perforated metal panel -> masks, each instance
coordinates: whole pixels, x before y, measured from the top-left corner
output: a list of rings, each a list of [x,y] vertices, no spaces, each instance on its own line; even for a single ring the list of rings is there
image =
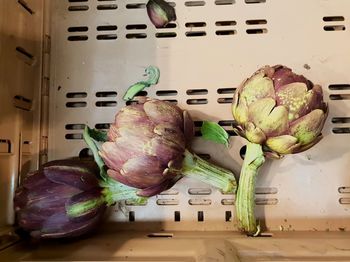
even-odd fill
[[[148,65],[159,66],[161,73],[159,84],[146,90],[143,94],[156,98],[172,101],[190,112],[198,128],[203,120],[217,121],[230,132],[230,149],[201,139],[198,132],[193,144],[193,149],[214,162],[231,169],[238,175],[242,161],[240,153],[245,143],[243,139],[234,135],[230,127],[231,116],[230,105],[235,88],[247,77],[264,64],[285,64],[322,86],[331,111],[323,132],[324,138],[318,145],[304,153],[288,156],[281,160],[268,160],[260,172],[256,196],[258,216],[269,230],[347,230],[350,225],[350,130],[350,14],[350,2],[346,0],[245,0],[189,1],[179,0],[172,3],[176,9],[178,20],[163,29],[155,29],[148,19],[145,8],[145,1],[55,0],[52,6],[52,46],[50,95],[49,160],[88,153],[81,136],[84,125],[106,129],[117,111],[126,104],[121,99],[127,87],[143,78],[144,70]],[[146,206],[123,205],[121,213],[116,207],[110,214],[110,220],[123,222],[123,228],[142,228],[146,225],[169,230],[235,230],[233,195],[224,195],[200,182],[184,178],[170,191],[149,199]]]

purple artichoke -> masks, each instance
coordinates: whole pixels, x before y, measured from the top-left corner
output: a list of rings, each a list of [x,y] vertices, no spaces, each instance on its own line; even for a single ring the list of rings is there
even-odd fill
[[[242,84],[234,94],[232,109],[233,116],[237,124],[235,128],[237,133],[249,140],[241,173],[236,202],[236,212],[241,228],[251,234],[260,233],[254,214],[254,202],[255,180],[259,168],[264,162],[264,155],[278,158],[286,154],[302,152],[316,144],[322,138],[321,131],[324,125],[328,112],[328,106],[323,100],[322,88],[308,80],[303,76],[293,73],[291,69],[278,65],[273,67],[267,66],[261,68]]]
[[[34,238],[54,238],[75,237],[91,231],[95,228],[103,215],[106,206],[102,193],[102,189],[96,176],[98,169],[96,163],[78,160],[59,160],[49,162],[40,169],[27,174],[20,187],[17,188],[14,200],[14,204],[19,226],[30,233]]]
[[[130,105],[123,108],[116,114],[115,121],[111,126],[108,132],[109,141],[103,143],[100,151],[100,155],[108,168],[107,172],[110,177],[126,185],[140,189],[137,195],[144,196],[151,196],[159,193],[171,187],[181,176],[186,175],[196,178],[213,185],[225,192],[231,192],[235,190],[236,184],[234,176],[231,171],[216,167],[188,151],[187,148],[193,136],[194,130],[193,122],[187,112],[168,102],[154,99],[146,99],[136,104]]]

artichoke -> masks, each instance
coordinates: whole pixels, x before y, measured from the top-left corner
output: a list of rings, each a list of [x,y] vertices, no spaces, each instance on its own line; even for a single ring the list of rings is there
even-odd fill
[[[250,234],[258,234],[259,230],[254,214],[254,202],[255,180],[258,170],[265,160],[264,156],[280,158],[284,155],[297,153],[307,150],[322,139],[321,132],[328,114],[328,106],[323,100],[322,86],[315,85],[303,76],[293,73],[291,69],[281,65],[271,66],[266,66],[260,69],[244,82],[235,92],[232,107],[233,116],[236,122],[235,131],[241,136],[248,140],[245,158],[241,172],[236,201],[236,211],[240,227]]]
[[[103,215],[106,206],[102,194],[102,190],[96,177],[97,167],[93,162],[88,162],[77,160],[59,160],[46,163],[41,169],[28,173],[24,178],[21,186],[17,188],[14,200],[14,206],[19,226],[30,233],[34,238],[58,238],[79,236],[85,233],[89,232],[95,228]]]
[[[137,195],[147,197],[155,195],[171,187],[179,179],[183,176],[193,177],[210,184],[220,189],[224,192],[234,192],[236,187],[235,177],[230,171],[213,165],[187,150],[194,133],[193,122],[187,112],[166,101],[144,98],[139,103],[126,106],[116,114],[114,123],[110,127],[108,131],[108,140],[100,146],[99,153],[108,168],[107,173],[109,177],[126,185],[139,189]]]

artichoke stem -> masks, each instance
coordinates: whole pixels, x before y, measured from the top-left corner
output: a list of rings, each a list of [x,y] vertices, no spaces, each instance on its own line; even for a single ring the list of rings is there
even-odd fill
[[[261,146],[262,145],[248,142],[245,156],[242,168],[241,170],[239,184],[236,197],[236,214],[240,228],[244,231],[249,235],[257,236],[260,232],[260,228],[255,217],[255,211],[254,213],[255,203],[255,190],[256,178],[258,174],[258,170],[263,164],[265,160]]]
[[[129,199],[131,199],[135,202],[141,204],[148,200],[147,199],[146,197],[141,197],[137,195],[138,191],[137,189],[130,187],[115,181],[112,179],[108,178],[106,182],[100,182],[100,186],[104,188],[102,192],[105,200],[108,206],[112,205],[117,202]]]
[[[186,149],[184,155],[185,155],[181,171],[180,171],[184,176],[188,176],[194,178],[211,185],[219,189],[224,193],[234,193],[236,189],[236,181],[234,175],[231,171],[225,169],[214,165],[208,162],[196,155],[191,153]]]

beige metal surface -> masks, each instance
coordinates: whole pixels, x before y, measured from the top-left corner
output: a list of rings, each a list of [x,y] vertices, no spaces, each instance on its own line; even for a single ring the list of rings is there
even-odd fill
[[[83,124],[104,128],[112,121],[114,114],[125,104],[121,97],[129,85],[141,79],[146,66],[155,65],[160,68],[161,76],[159,84],[146,90],[149,96],[175,101],[183,108],[188,110],[196,121],[207,120],[220,121],[232,120],[230,104],[234,88],[261,65],[281,63],[287,65],[323,86],[326,99],[330,106],[330,114],[324,129],[324,139],[309,151],[277,161],[267,161],[258,179],[257,213],[260,218],[267,218],[263,223],[271,230],[347,230],[350,226],[350,178],[349,174],[350,164],[350,100],[350,51],[349,46],[350,4],[348,0],[328,0],[208,1],[176,1],[177,21],[168,28],[156,30],[149,21],[144,8],[144,1],[92,1],[82,2],[54,1],[53,12],[50,106],[49,159],[78,155],[86,146],[81,138]],[[224,195],[206,185],[184,178],[171,193],[151,198],[146,206],[125,206],[123,212],[112,212],[110,220],[124,222],[121,228],[143,228],[143,222],[150,223],[156,227],[171,230],[231,230],[235,227],[232,195]],[[210,155],[211,160],[231,169],[238,174],[242,160],[239,153],[244,143],[243,139],[232,135],[230,150],[197,137],[193,144],[194,151]],[[203,188],[209,192],[189,193],[190,188]]]
[[[41,54],[42,50],[43,1],[39,0],[23,1],[13,1],[1,0],[0,3],[0,205],[1,209],[0,216],[0,227],[13,223],[13,207],[12,203],[14,190],[17,185],[19,175],[27,172],[31,169],[35,169],[38,165],[39,143],[40,99],[41,72],[42,68]]]
[[[301,232],[295,233],[289,232],[277,233],[271,238],[248,238],[238,233],[226,232],[196,232],[177,232],[166,237],[149,237],[149,232],[120,233],[109,230],[79,241],[53,242],[37,244],[26,243],[14,246],[0,253],[1,261],[132,261],[155,261],[202,262],[269,261],[350,261],[349,240],[350,236],[348,232],[333,232],[323,233],[319,232],[309,233]]]

